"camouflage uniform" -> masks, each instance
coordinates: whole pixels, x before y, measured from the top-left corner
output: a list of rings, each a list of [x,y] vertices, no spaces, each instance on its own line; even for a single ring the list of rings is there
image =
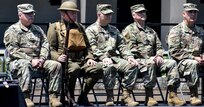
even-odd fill
[[[122,83],[122,86],[128,89],[133,89],[136,81],[137,67],[135,67],[132,65],[126,60],[128,56],[132,56],[132,55],[129,51],[124,48],[124,39],[122,38],[120,33],[117,28],[113,26],[108,24],[108,26],[104,28],[102,27],[96,22],[88,27],[87,26],[86,33],[87,35],[94,55],[99,59],[96,60],[101,61],[105,58],[111,58],[113,61],[113,65],[105,66],[103,66],[104,70],[104,75],[103,79],[104,83],[106,89],[112,89],[114,88],[116,75],[117,73],[125,75],[124,76]],[[126,59],[121,59],[120,56],[124,57]]]
[[[153,88],[155,85],[156,84],[157,72],[164,73],[166,73],[167,71],[168,87],[169,85],[173,85],[176,87],[180,86],[179,85],[179,75],[176,61],[175,61],[171,59],[164,59],[164,63],[161,64],[163,65],[157,66],[153,60],[154,58],[154,56],[163,56],[163,51],[160,40],[159,39],[156,32],[151,28],[147,26],[146,25],[143,29],[137,22],[134,22],[126,27],[123,31],[123,33],[122,33],[125,38],[129,48],[130,48],[132,53],[133,53],[135,58],[139,61],[140,65],[139,68],[141,73],[144,73],[144,87],[151,88]]]
[[[195,25],[195,22],[197,18],[197,14],[199,10],[197,9],[196,4],[190,3],[187,3],[183,4],[184,9],[182,15],[183,13],[183,22],[180,23],[172,28],[169,33],[168,38],[168,45],[170,54],[173,59],[175,59],[178,63],[178,70],[181,76],[185,78],[189,87],[191,97],[190,98],[190,104],[193,106],[200,105],[203,103],[202,102],[198,96],[198,79],[199,81],[198,72],[200,68],[204,69],[199,65],[200,62],[196,60],[198,60],[202,61],[203,59],[203,54],[204,50],[203,46],[204,36],[204,30],[201,28]],[[196,57],[197,59],[194,58]],[[171,97],[171,92],[170,95]]]
[[[171,57],[176,60],[179,64],[179,66],[178,66],[180,74],[187,79],[187,83],[189,87],[194,87],[192,86],[198,85],[198,73],[200,69],[202,69],[204,68],[199,66],[197,61],[193,59],[195,58],[193,57],[200,57],[204,52],[204,44],[203,46],[204,40],[204,30],[201,28],[195,25],[195,26],[191,28],[186,26],[184,22],[181,23],[171,29],[170,32],[168,36],[168,44]]]
[[[7,57],[8,65],[10,71],[14,71],[14,74],[17,74],[20,86],[23,92],[30,92],[31,88],[31,85],[32,73],[36,72],[40,72],[45,73],[47,74],[50,81],[49,84],[49,92],[52,93],[59,93],[60,89],[61,73],[61,64],[55,61],[51,60],[45,60],[45,61],[43,65],[43,70],[38,70],[36,71],[32,66],[30,61],[35,58],[40,58],[47,59],[49,54],[49,44],[47,40],[46,36],[43,31],[40,27],[32,24],[29,30],[28,28],[27,28],[22,25],[20,21],[19,21],[8,28],[5,33],[4,38],[4,42],[9,55],[8,59]]]
[[[71,96],[74,100],[74,91],[77,78],[85,71],[85,75],[84,73],[83,75],[85,79],[85,87],[88,87],[88,90],[84,90],[81,92],[85,92],[87,95],[90,89],[92,89],[95,84],[98,80],[98,79],[102,77],[102,68],[100,64],[98,64],[94,66],[88,66],[85,62],[89,59],[94,59],[94,58],[90,52],[88,52],[89,50],[89,43],[87,38],[86,35],[84,36],[86,44],[87,47],[84,49],[80,51],[73,51],[69,50],[68,53],[69,56],[68,69],[66,73],[68,84],[70,86],[68,86],[70,93]],[[63,21],[60,22],[61,29],[57,29],[56,27],[56,23],[58,23],[58,22],[51,24],[49,27],[47,37],[48,35],[48,40],[50,44],[51,52],[51,59],[56,60],[63,52],[64,48],[63,48],[65,43],[64,42],[66,35],[66,29],[65,22]],[[79,29],[77,25],[74,23],[69,23],[69,29]],[[85,34],[84,30],[83,28],[81,33]],[[83,27],[79,24],[81,28]],[[86,97],[86,94],[85,96],[82,97]],[[59,32],[61,33],[58,33]]]

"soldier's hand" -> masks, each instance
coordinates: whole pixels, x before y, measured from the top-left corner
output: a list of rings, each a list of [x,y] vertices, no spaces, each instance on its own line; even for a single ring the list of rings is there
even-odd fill
[[[155,56],[155,58],[153,59],[157,65],[158,66],[160,66],[163,62],[163,58],[160,56]]]
[[[43,65],[45,61],[45,60],[41,58],[37,61],[39,61],[38,68],[37,66],[38,69],[43,67]]]
[[[135,57],[128,57],[128,59],[127,59],[129,63],[135,66],[138,66],[139,65],[138,61],[133,58]]]
[[[88,61],[86,62],[88,66],[92,66],[96,65],[97,62],[92,59],[88,59]]]
[[[66,62],[67,56],[68,55],[63,54],[59,56],[57,60],[60,62]]]
[[[39,65],[39,59],[32,59],[31,62],[31,64],[33,68],[37,68]]]
[[[112,59],[110,58],[105,58],[101,61],[103,61],[103,65],[106,66],[114,64],[113,63]]]
[[[202,57],[194,57],[194,58],[200,65],[204,65],[203,62],[204,64],[204,59],[203,61]]]

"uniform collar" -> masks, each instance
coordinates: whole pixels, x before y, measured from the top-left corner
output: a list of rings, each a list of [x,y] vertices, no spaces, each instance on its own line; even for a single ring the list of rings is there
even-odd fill
[[[140,30],[144,30],[144,32],[146,28],[146,24],[143,28],[138,22],[134,22],[135,26],[133,27],[138,27]]]
[[[32,29],[33,26],[32,23],[30,28],[25,27],[19,20],[18,24],[19,22],[20,29],[27,32],[28,31],[31,29]]]

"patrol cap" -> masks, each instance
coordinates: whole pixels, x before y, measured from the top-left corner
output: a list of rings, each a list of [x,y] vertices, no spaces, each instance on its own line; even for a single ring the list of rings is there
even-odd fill
[[[31,4],[25,3],[27,4],[21,4],[17,5],[18,12],[28,13],[35,12],[34,8],[33,10],[33,5]]]
[[[77,7],[76,3],[72,1],[66,1],[62,3],[59,9],[58,7],[58,10],[66,10],[77,11],[78,13],[79,9]]]
[[[138,12],[143,11],[147,11],[145,8],[144,4],[137,4],[130,7],[131,12]]]
[[[200,11],[197,9],[197,5],[192,3],[185,3],[184,5],[183,3],[184,11],[192,11],[190,10]]]
[[[109,4],[97,4],[97,12],[102,12],[100,13],[107,14],[114,13],[112,9],[110,8],[113,7]]]

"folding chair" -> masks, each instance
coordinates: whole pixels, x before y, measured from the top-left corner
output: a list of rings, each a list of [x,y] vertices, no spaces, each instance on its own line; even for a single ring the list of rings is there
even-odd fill
[[[32,76],[32,82],[33,86],[31,94],[31,100],[34,100],[34,96],[38,96],[39,95],[35,95],[36,84],[40,82],[37,82],[37,80],[41,80],[42,85],[41,86],[40,91],[39,106],[40,106],[42,102],[43,92],[44,89],[45,93],[45,101],[48,102],[49,98],[47,97],[49,97],[48,93],[48,89],[47,76],[37,71],[33,73]],[[9,78],[13,81],[17,81],[17,80],[13,80],[16,79],[18,78],[14,77],[14,79],[13,78],[12,73],[11,75],[11,71],[9,71],[7,66],[9,65],[6,65],[6,61],[5,60],[8,56],[9,58],[9,54],[7,50],[5,49],[4,53],[3,62],[3,63],[5,66],[1,69],[6,70],[7,76]]]
[[[49,85],[47,77],[47,75],[40,73],[38,73],[37,71],[33,73],[32,76],[32,82],[33,86],[31,94],[31,100],[33,101],[35,96],[38,97],[39,97],[39,105],[38,103],[39,107],[42,103],[42,99],[44,95],[45,99],[45,103],[47,104],[49,101],[48,84]],[[39,80],[41,82],[40,87],[40,94],[38,95],[35,93],[36,89],[36,84],[39,84]],[[43,93],[43,89],[44,91],[46,93]]]

